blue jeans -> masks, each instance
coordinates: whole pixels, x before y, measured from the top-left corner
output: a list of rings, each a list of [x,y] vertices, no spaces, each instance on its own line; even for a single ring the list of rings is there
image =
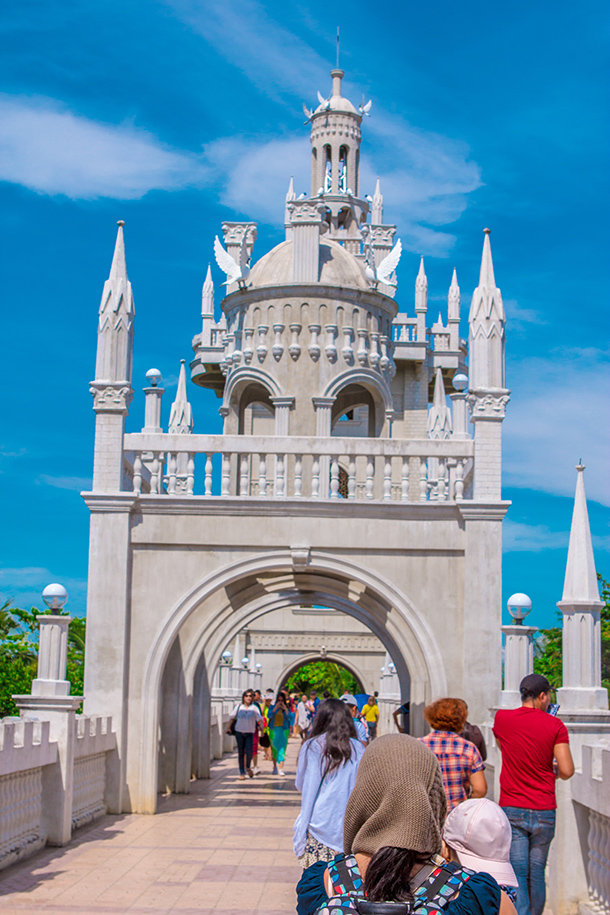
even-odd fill
[[[251,765],[253,746],[253,733],[244,733],[236,730],[235,735],[237,743],[238,758],[239,770],[241,775],[245,775],[247,770]]]
[[[551,842],[555,832],[556,810],[536,810],[512,807],[502,807],[512,827],[512,837],[510,860],[519,883],[516,905],[518,915],[542,915],[545,905],[546,892],[545,883],[545,869]]]

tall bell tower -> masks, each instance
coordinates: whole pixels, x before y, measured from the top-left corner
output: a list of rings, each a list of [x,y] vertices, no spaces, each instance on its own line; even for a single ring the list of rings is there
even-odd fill
[[[358,111],[350,101],[342,96],[341,87],[344,71],[340,69],[335,69],[330,72],[333,82],[332,95],[324,100],[319,93],[320,104],[311,115],[312,168],[311,197],[320,198],[326,205],[326,230],[331,238],[345,243],[350,253],[359,253],[360,235],[359,227],[366,219],[369,209],[368,201],[359,198],[359,181],[361,126],[364,109]]]

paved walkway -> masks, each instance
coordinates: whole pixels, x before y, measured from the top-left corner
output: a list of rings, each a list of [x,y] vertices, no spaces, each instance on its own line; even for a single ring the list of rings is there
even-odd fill
[[[164,913],[232,915],[287,915],[295,910],[295,886],[301,873],[292,851],[292,826],[300,805],[300,796],[293,786],[299,740],[289,740],[286,778],[271,777],[271,763],[262,763],[260,776],[239,782],[235,754],[213,764],[212,779],[193,782],[191,793],[163,798],[157,816],[106,816],[87,830],[82,830],[70,845],[60,849],[47,848],[31,858],[0,873],[0,912],[18,915],[130,913]]]

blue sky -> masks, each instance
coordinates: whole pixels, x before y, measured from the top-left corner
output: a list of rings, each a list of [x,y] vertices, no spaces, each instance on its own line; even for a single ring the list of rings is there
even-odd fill
[[[426,256],[431,321],[443,310],[454,265],[458,270],[464,317],[477,280],[484,226],[490,226],[495,268],[507,310],[507,377],[512,396],[505,423],[504,493],[513,502],[505,527],[504,595],[525,590],[533,599],[532,624],[552,625],[562,588],[577,461],[582,457],[598,569],[610,578],[608,370],[608,52],[606,3],[551,2],[399,4],[216,2],[206,0],[34,1],[4,4],[0,66],[0,221],[3,257],[3,381],[0,481],[3,512],[0,586],[3,595],[29,605],[48,581],[61,580],[69,590],[72,613],[85,612],[89,514],[77,493],[90,486],[94,421],[88,383],[94,375],[97,307],[112,255],[117,219],[125,219],[128,267],[136,302],[134,397],[128,428],[142,427],[144,372],[155,364],[165,377],[164,423],[168,418],[181,358],[190,359],[192,336],[199,331],[201,289],[215,234],[225,218],[258,220],[257,257],[282,238],[284,192],[292,174],[298,191],[308,190],[309,141],[300,106],[329,91],[337,23],[341,28],[345,93],[354,100],[373,98],[372,117],[364,122],[363,191],[372,193],[375,175],[381,175],[388,221],[396,222],[405,248],[399,271],[398,303],[411,314],[419,253]],[[215,395],[191,388],[196,432],[220,430]]]

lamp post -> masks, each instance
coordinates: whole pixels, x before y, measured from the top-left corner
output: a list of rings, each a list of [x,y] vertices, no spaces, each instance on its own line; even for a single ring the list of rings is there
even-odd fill
[[[508,600],[507,607],[509,612],[515,623],[501,627],[505,637],[504,660],[504,687],[502,691],[501,706],[507,708],[513,708],[519,705],[521,701],[519,687],[521,680],[528,674],[533,672],[533,637],[538,627],[524,626],[524,620],[531,611],[532,601],[525,593],[514,593]]]
[[[43,812],[43,827],[50,845],[64,845],[70,840],[72,825],[72,811],[76,730],[75,714],[82,701],[82,696],[70,696],[70,683],[65,678],[66,670],[68,627],[72,617],[65,615],[46,614],[37,616],[40,628],[37,678],[33,681],[30,695],[21,695],[12,697],[24,718],[31,714],[40,720],[49,720],[51,739],[57,742],[59,766],[55,767],[49,777],[47,788],[50,800]],[[60,584],[52,583],[43,590],[43,600],[49,609],[59,611],[65,606],[68,596],[66,589]]]
[[[219,687],[221,691],[227,691],[231,689],[231,663],[233,656],[231,650],[227,649],[221,654],[221,663],[219,669]]]
[[[467,376],[461,372],[452,377],[452,385],[455,391],[449,395],[453,405],[453,430],[452,439],[465,440],[470,438],[468,427],[467,391],[469,380]]]

